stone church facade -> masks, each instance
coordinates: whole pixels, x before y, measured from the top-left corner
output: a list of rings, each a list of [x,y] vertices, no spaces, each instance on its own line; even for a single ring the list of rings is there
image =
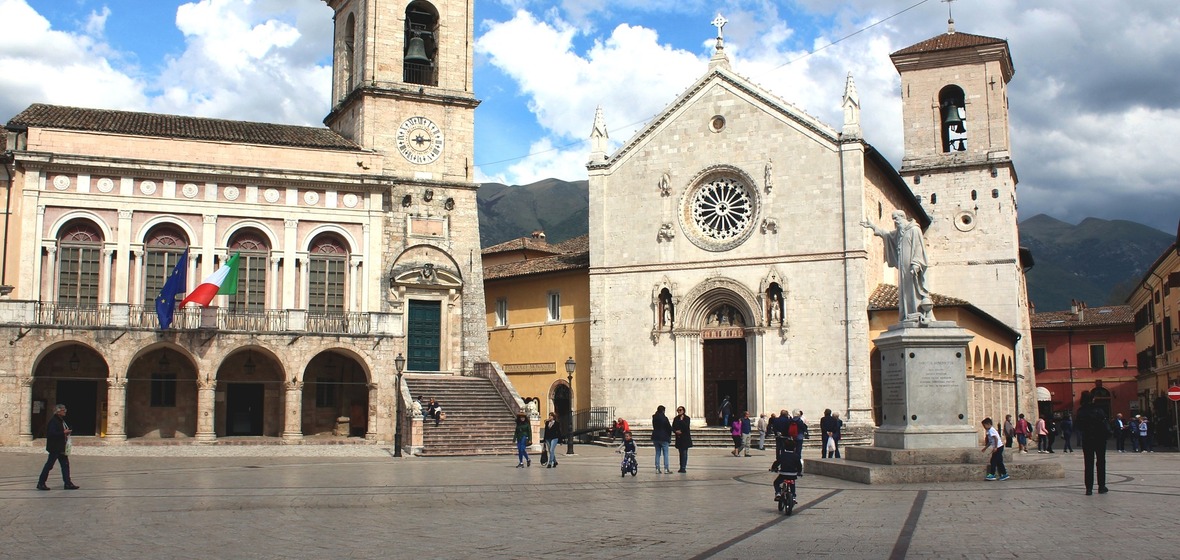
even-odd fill
[[[606,120],[596,114],[589,164],[592,402],[643,423],[658,406],[684,406],[697,424],[717,424],[718,403],[728,395],[736,410],[758,413],[801,409],[814,420],[827,408],[839,411],[850,428],[871,428],[880,384],[872,366],[873,337],[897,318],[896,308],[883,310],[869,301],[898,277],[884,263],[883,244],[859,223],[865,219],[891,231],[890,214],[901,209],[928,233],[932,291],[947,294],[990,324],[1001,324],[992,337],[977,332],[967,355],[988,354],[970,374],[976,413],[999,415],[1023,408],[1018,399],[1031,400],[1031,367],[1022,345],[1028,340],[1023,271],[1016,242],[1015,177],[1007,151],[1007,100],[1004,88],[1012,72],[1005,41],[955,33],[951,31],[894,55],[906,90],[906,163],[900,173],[861,136],[859,98],[851,74],[845,86],[843,126],[831,127],[750,82],[732,70],[720,36],[706,74],[616,152],[607,154]],[[940,135],[949,109],[938,107],[940,90],[959,83],[956,110],[966,106],[971,137],[966,152]],[[967,200],[981,200],[970,239],[958,235]],[[878,317],[891,312],[888,324]]]
[[[232,435],[298,441],[315,436],[353,437],[372,442],[392,442],[409,398],[399,372],[470,375],[489,371],[475,185],[472,176],[474,110],[478,104],[472,85],[473,6],[467,1],[328,0],[335,13],[333,107],[322,128],[65,107],[35,104],[7,122],[2,154],[13,178],[9,194],[11,217],[4,252],[6,294],[0,297],[0,333],[10,350],[0,367],[0,446],[27,443],[40,435],[55,403],[67,403],[76,435],[94,435],[116,442],[132,438],[212,441]],[[236,253],[241,254],[238,293],[216,298],[210,308],[179,308],[172,329],[159,329],[153,301],[185,250],[190,290]]]

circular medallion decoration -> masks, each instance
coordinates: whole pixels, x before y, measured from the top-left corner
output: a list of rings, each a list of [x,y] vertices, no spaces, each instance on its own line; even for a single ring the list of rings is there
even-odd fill
[[[710,121],[709,126],[710,130],[715,133],[720,132],[725,128],[726,124],[726,120],[723,116],[719,115],[715,115]]]
[[[734,248],[746,240],[754,232],[757,210],[757,195],[751,181],[738,171],[727,168],[718,168],[702,174],[694,186],[687,191],[682,199],[682,226],[690,240],[700,248],[711,251],[724,251]]]
[[[278,201],[280,197],[278,190],[273,188],[268,188],[264,193],[264,199],[270,203],[274,203]]]
[[[966,211],[962,211],[957,214],[954,219],[954,225],[959,231],[966,232],[973,230],[976,226],[974,212],[968,210]]]
[[[199,191],[199,186],[193,183],[186,183],[182,188],[182,195],[187,198],[191,199],[196,197]]]
[[[396,142],[398,149],[405,159],[415,164],[427,164],[435,161],[442,154],[444,143],[444,136],[442,130],[428,118],[419,116],[408,118],[399,128],[396,135]]]
[[[145,195],[154,195],[157,189],[157,184],[153,181],[142,181],[140,184],[140,192]]]
[[[226,199],[232,201],[236,200],[240,194],[238,187],[234,186],[228,186],[223,190],[223,194]]]
[[[304,202],[308,205],[316,205],[319,201],[319,193],[312,191],[308,191],[304,193]]]
[[[358,203],[358,198],[356,194],[352,193],[346,193],[343,197],[343,203],[345,207],[352,208],[356,207]]]
[[[96,186],[99,191],[103,193],[110,193],[114,188],[114,181],[109,178],[102,178],[97,181]]]
[[[67,176],[59,175],[53,178],[53,186],[59,190],[65,190],[69,188],[71,183],[71,179]]]

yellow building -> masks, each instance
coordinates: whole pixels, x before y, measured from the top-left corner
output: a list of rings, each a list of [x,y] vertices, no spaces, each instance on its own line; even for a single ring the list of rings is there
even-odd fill
[[[1167,399],[1168,387],[1180,385],[1180,301],[1180,261],[1180,233],[1177,238],[1157,259],[1144,275],[1127,302],[1134,312],[1135,343],[1137,355],[1139,409],[1153,421],[1161,442],[1175,442],[1175,434],[1164,434],[1173,431],[1175,424],[1173,403]]]
[[[490,359],[500,364],[521,398],[536,398],[541,418],[546,417],[549,411],[556,411],[563,422],[570,408],[580,413],[590,409],[589,253],[588,236],[583,236],[550,246],[544,239],[544,233],[538,233],[483,249],[484,280]],[[566,363],[571,357],[574,361],[572,402]],[[586,421],[584,414],[578,426]]]

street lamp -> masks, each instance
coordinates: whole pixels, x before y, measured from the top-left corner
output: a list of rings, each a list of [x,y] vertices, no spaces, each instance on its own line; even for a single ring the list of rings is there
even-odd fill
[[[573,375],[576,368],[576,363],[571,355],[565,363],[565,368],[567,372],[567,381],[569,385],[570,396],[567,421],[567,455],[574,455],[573,440],[573,421],[574,395],[572,383]]]
[[[396,403],[395,411],[396,415],[394,455],[400,457],[402,453],[402,425],[404,420],[402,412],[401,384],[403,371],[405,366],[406,360],[400,352],[394,360],[396,371],[396,393],[395,397]]]

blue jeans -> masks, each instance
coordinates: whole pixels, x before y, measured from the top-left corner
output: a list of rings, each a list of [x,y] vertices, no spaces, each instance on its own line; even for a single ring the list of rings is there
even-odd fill
[[[553,438],[547,442],[549,449],[549,453],[548,453],[550,466],[556,466],[557,462],[556,457],[556,453],[555,451],[558,444],[559,440],[558,438]]]
[[[658,472],[660,469],[660,458],[663,457],[663,469],[666,471],[670,470],[669,467],[669,452],[670,442],[663,442],[653,441],[653,445],[655,450],[655,467]]]
[[[517,440],[518,462],[523,463],[529,460],[529,457],[527,451],[527,438],[521,438]]]

